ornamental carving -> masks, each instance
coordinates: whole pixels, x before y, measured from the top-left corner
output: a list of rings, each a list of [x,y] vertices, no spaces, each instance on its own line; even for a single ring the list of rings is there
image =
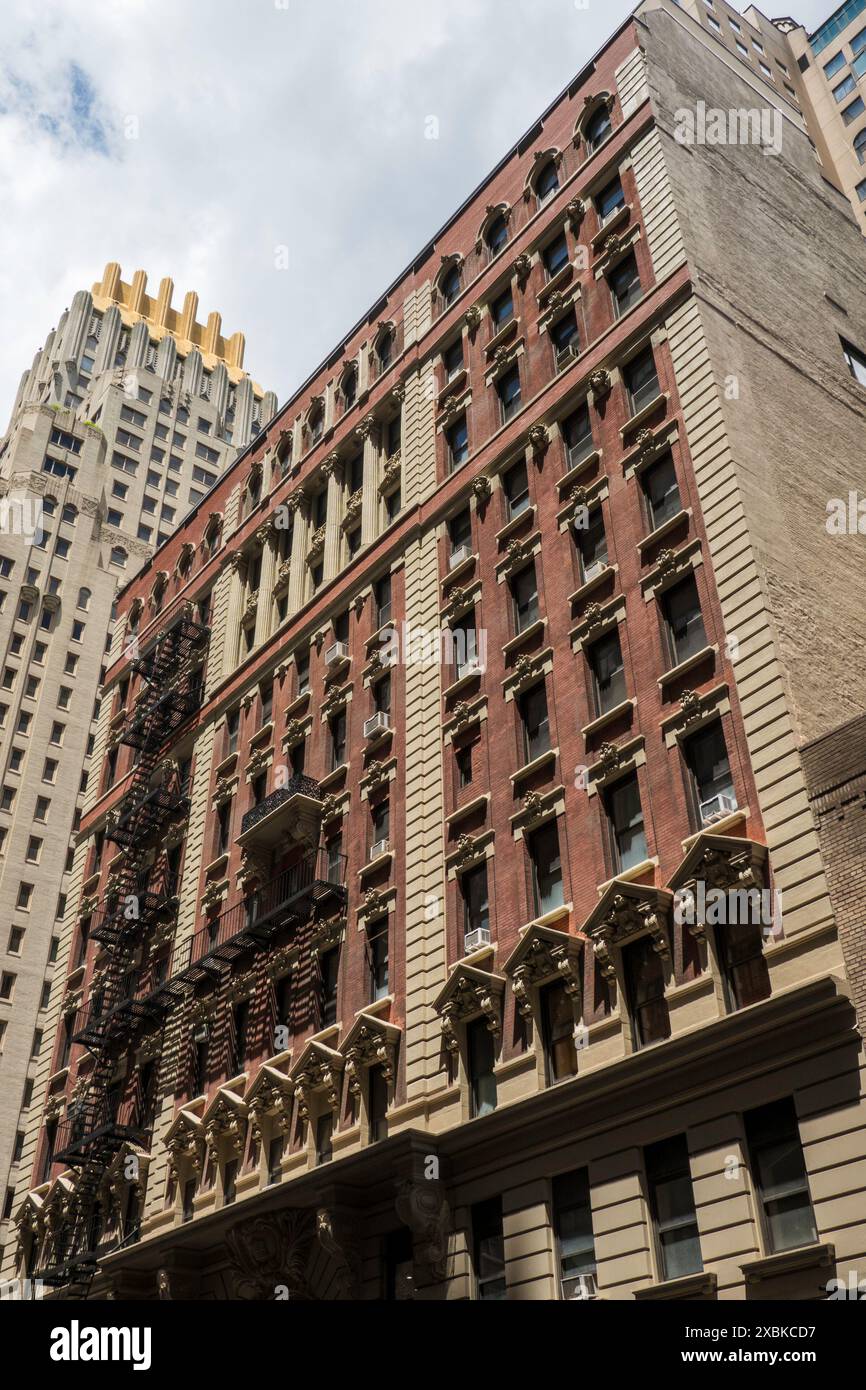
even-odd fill
[[[480,327],[483,318],[481,307],[475,304],[468,309],[465,316],[466,325],[469,332],[474,335]]]
[[[544,799],[540,793],[536,791],[530,791],[524,799],[522,810],[524,815],[530,819],[534,820],[541,816],[544,812]]]
[[[541,423],[537,423],[531,427],[528,433],[528,441],[533,450],[538,453],[543,453],[549,445],[550,441],[550,437],[547,427]]]
[[[611,951],[643,935],[651,936],[653,950],[663,958],[670,955],[669,927],[671,893],[652,887],[635,886],[631,892],[618,891],[615,887],[609,890],[587,927],[602,973],[609,979],[615,978],[615,966]]]
[[[385,894],[379,889],[370,889],[365,892],[363,901],[359,909],[359,914],[363,916],[375,915],[386,910],[388,900]]]
[[[510,540],[506,548],[506,568],[512,569],[529,557],[532,553],[532,543],[527,540],[522,541],[517,538]]]
[[[384,491],[395,485],[400,479],[402,470],[401,457],[399,449],[395,454],[391,455],[388,459],[385,466],[382,479],[381,487]]]
[[[342,466],[342,461],[339,454],[335,451],[328,455],[322,466],[321,472],[325,479],[329,481],[338,475],[338,471]]]
[[[676,570],[680,562],[680,557],[672,550],[668,548],[663,550],[659,555],[657,561],[657,569],[661,575],[666,575]]]
[[[646,429],[642,429],[635,438],[635,442],[641,461],[651,458],[657,452],[657,445],[653,431]]]
[[[471,706],[465,701],[460,701],[454,708],[452,717],[456,728],[459,729],[468,725],[472,722],[476,716]]]
[[[318,1242],[331,1260],[334,1294],[337,1300],[351,1300],[356,1298],[361,1276],[361,1249],[354,1227],[348,1227],[344,1216],[326,1208],[320,1208],[316,1214],[316,1230]]]
[[[687,724],[700,717],[702,712],[702,704],[701,697],[694,690],[687,690],[682,693],[680,704],[683,716],[683,722]]]
[[[290,1299],[308,1299],[306,1272],[315,1233],[313,1215],[309,1207],[279,1211],[239,1223],[228,1232],[225,1243],[236,1292],[242,1300],[273,1301],[276,1289],[287,1289]]]
[[[339,1107],[342,1078],[343,1058],[338,1054],[324,1053],[311,1047],[308,1051],[306,1062],[293,1076],[298,1102],[298,1113],[304,1121],[309,1120],[314,1095],[323,1093],[326,1104],[333,1111]]]
[[[285,733],[285,742],[287,746],[291,746],[295,745],[304,739],[306,732],[306,725],[305,721],[295,718],[287,721]]]
[[[520,687],[527,683],[536,673],[537,668],[534,659],[526,654],[522,654],[515,663],[512,673],[512,680],[515,686]]]
[[[475,1018],[480,1014],[484,1017],[489,1032],[497,1037],[502,1032],[502,1002],[501,979],[478,971],[466,972],[457,975],[448,987],[448,994],[440,1006],[444,1045],[448,1051],[455,1053],[459,1051],[459,1026]]]
[[[452,394],[447,397],[442,404],[441,409],[441,413],[444,420],[447,423],[455,417],[459,411],[460,405],[458,398]]]
[[[259,595],[257,590],[250,593],[247,598],[245,603],[242,621],[246,622],[256,614],[258,606]]]
[[[515,953],[515,963],[512,970],[512,988],[518,1011],[523,1017],[532,1017],[533,1001],[532,989],[554,979],[561,980],[568,995],[576,999],[580,1005],[582,990],[582,978],[580,964],[582,949],[577,939],[564,933],[535,928],[530,931]]]
[[[504,368],[510,364],[515,354],[515,347],[506,345],[500,345],[495,351],[493,355],[492,362],[495,369],[499,370]]]
[[[602,253],[604,257],[611,257],[616,255],[626,247],[627,243],[627,238],[617,233],[611,233],[605,240],[603,244]]]
[[[216,1163],[222,1154],[239,1155],[243,1150],[246,1126],[244,1115],[231,1109],[227,1104],[221,1102],[205,1127],[205,1142],[212,1157]]]
[[[456,865],[462,867],[479,857],[483,852],[482,848],[474,837],[464,833],[458,840],[454,856]]]
[[[520,285],[524,285],[531,275],[532,267],[532,259],[528,252],[523,252],[516,258],[513,269],[515,275]]]
[[[338,816],[342,816],[343,812],[342,798],[334,794],[326,796],[322,803],[322,823],[325,824],[333,820]]]
[[[313,533],[308,550],[308,559],[312,560],[316,558],[320,555],[324,548],[326,533],[326,523],[324,523]]]
[[[348,694],[348,689],[341,689],[333,688],[321,705],[321,714],[326,718],[330,718],[344,708],[347,702]]]
[[[297,489],[288,495],[283,504],[290,515],[294,515],[302,509],[304,502],[304,494],[301,489]]]
[[[599,750],[598,764],[601,776],[605,776],[617,770],[623,762],[623,751],[618,747],[610,743],[604,743]]]
[[[279,565],[273,589],[274,595],[288,587],[291,577],[291,560],[285,560]]]
[[[165,1146],[168,1154],[169,1169],[175,1184],[179,1182],[184,1169],[199,1175],[203,1166],[203,1136],[193,1129],[185,1125],[178,1129],[166,1142]]]
[[[362,1088],[362,1074],[364,1070],[376,1066],[380,1067],[383,1078],[389,1083],[394,1079],[397,1042],[396,1034],[391,1035],[382,1028],[362,1023],[353,1030],[353,1039],[346,1051],[346,1070],[349,1092],[355,1096],[360,1095]]]
[[[359,423],[355,431],[355,434],[361,442],[367,441],[372,435],[376,426],[376,422],[374,416],[368,416]]]
[[[589,632],[603,622],[603,610],[600,604],[596,603],[591,603],[586,609],[583,616],[583,624]]]
[[[492,486],[490,478],[485,474],[480,474],[472,481],[472,492],[479,505],[483,505],[489,500],[492,490]]]
[[[412,1233],[414,1263],[430,1273],[430,1277],[437,1282],[445,1280],[448,1270],[448,1247],[451,1218],[443,1182],[436,1180],[405,1180],[399,1183],[396,1201],[397,1215]]]
[[[360,516],[362,510],[363,500],[363,489],[361,488],[351,495],[347,501],[345,518],[346,522],[352,522]]]
[[[601,368],[595,370],[589,375],[588,382],[589,386],[595,397],[600,398],[606,396],[612,388],[612,383],[610,375],[606,369]]]
[[[365,779],[371,790],[378,788],[384,782],[388,780],[388,771],[386,766],[380,760],[373,760],[366,769]]]
[[[569,202],[566,207],[566,214],[573,227],[577,229],[581,223],[586,213],[586,204],[583,199],[576,197]]]
[[[449,592],[446,615],[452,619],[457,617],[473,603],[471,590],[465,588],[457,587]]]
[[[313,924],[310,939],[311,949],[317,953],[322,953],[341,943],[344,938],[347,918],[344,914],[339,913]]]

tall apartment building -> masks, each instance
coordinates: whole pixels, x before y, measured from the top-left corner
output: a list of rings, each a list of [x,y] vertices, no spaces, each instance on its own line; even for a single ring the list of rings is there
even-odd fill
[[[827,500],[865,486],[866,259],[848,201],[818,164],[800,103],[682,6],[660,0],[630,17],[386,292],[122,594],[74,863],[60,948],[70,973],[52,996],[21,1160],[32,1180],[17,1191],[3,1274],[39,1274],[65,1298],[816,1299],[863,1264],[866,1121],[855,994],[862,926],[835,905],[803,754],[865,711],[866,579],[856,527],[831,535]],[[683,140],[681,112],[768,110],[782,133],[777,153],[750,139]]]
[[[66,973],[58,944],[72,864],[71,835],[77,829],[88,779],[115,592],[175,529],[181,517],[199,505],[230,463],[276,410],[276,398],[255,386],[243,369],[244,335],[222,338],[219,314],[197,323],[197,295],[189,293],[180,312],[172,306],[172,282],[163,279],[156,299],[148,298],[143,271],[124,284],[118,265],[110,264],[91,292],[79,291],[23,377],[0,452],[0,654],[0,1192],[0,1247],[5,1243],[14,1187],[20,1179],[23,1134],[45,1030],[45,1009],[54,973]]]

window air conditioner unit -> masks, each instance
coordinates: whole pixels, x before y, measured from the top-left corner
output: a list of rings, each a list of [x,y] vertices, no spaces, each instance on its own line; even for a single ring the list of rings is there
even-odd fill
[[[702,824],[708,826],[720,821],[737,810],[737,802],[735,797],[727,794],[720,794],[700,804],[700,813]]]
[[[598,1294],[597,1274],[593,1272],[578,1275],[561,1280],[562,1298],[567,1301],[584,1301],[597,1298]]]
[[[478,674],[483,674],[484,670],[480,657],[476,655],[466,659],[458,669],[458,677],[461,679]]]
[[[464,948],[466,955],[481,948],[482,946],[489,945],[491,940],[489,927],[482,927],[466,933],[464,937]]]
[[[606,561],[595,561],[585,567],[584,572],[584,582],[587,583],[594,579],[604,572],[607,567]]]
[[[467,543],[463,543],[452,549],[449,559],[449,569],[453,569],[471,557],[473,553],[471,548]]]
[[[562,348],[556,351],[556,357],[557,367],[561,370],[570,361],[579,356],[579,349],[577,343],[570,342]]]
[[[381,711],[375,714],[364,722],[363,733],[365,739],[369,740],[380,734],[388,731],[390,727],[388,713]]]
[[[326,664],[329,669],[337,667],[341,665],[349,660],[349,653],[348,646],[345,642],[337,641],[332,644],[326,651]]]
[[[390,851],[390,841],[387,839],[382,839],[377,841],[371,846],[369,860],[372,861]]]

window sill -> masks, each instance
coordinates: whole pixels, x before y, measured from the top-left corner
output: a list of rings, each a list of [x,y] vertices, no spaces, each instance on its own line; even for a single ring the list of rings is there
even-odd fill
[[[636,699],[628,698],[596,718],[580,730],[584,739],[588,739],[627,713],[633,714],[636,707]]]
[[[591,239],[590,243],[594,250],[601,246],[613,230],[625,222],[633,209],[633,205],[625,203],[616,212],[612,214],[600,225],[599,229]]]
[[[749,812],[748,808],[739,809],[723,819],[716,822],[711,826],[706,826],[681,842],[682,850],[687,854],[694,844],[703,836],[710,834],[714,836],[727,835],[738,825],[745,824],[749,817]]]
[[[332,785],[336,785],[348,775],[350,763],[344,762],[324,777],[319,780],[319,785],[322,790],[328,790]]]
[[[446,824],[455,824],[469,816],[483,807],[486,809],[490,799],[490,794],[486,793],[478,796],[458,807],[446,817]]]
[[[527,932],[534,928],[542,927],[553,928],[560,922],[567,922],[573,910],[573,902],[567,902],[538,917],[534,918],[524,926],[520,928],[519,935],[523,938]]]
[[[575,272],[574,264],[569,260],[551,277],[547,280],[537,296],[538,307],[543,307],[551,296],[571,279]]]
[[[228,853],[224,852],[215,858],[212,862],[205,866],[204,873],[206,879],[216,878],[228,865],[229,857]]]
[[[602,458],[602,451],[593,449],[578,462],[569,466],[568,470],[556,483],[562,498],[579,478],[583,474],[592,466],[600,462]],[[566,448],[566,461],[569,462],[567,452]]]
[[[237,749],[228,755],[213,769],[218,780],[231,768],[236,764],[238,756]]]
[[[568,601],[571,605],[575,605],[579,603],[608,578],[617,574],[619,569],[618,565],[605,565],[600,572],[587,581],[569,596]]]
[[[713,656],[718,655],[718,644],[706,646],[699,651],[666,672],[656,680],[661,690],[666,686],[673,683],[681,677]]]
[[[443,695],[446,700],[457,694],[470,685],[473,681],[481,679],[486,674],[486,670],[479,667],[471,671],[460,677],[443,691]]]
[[[806,1246],[745,1262],[740,1267],[747,1284],[756,1284],[768,1279],[806,1269],[832,1267],[835,1263],[835,1247],[831,1242]]]
[[[355,1013],[355,1019],[368,1015],[376,1016],[387,1011],[395,1002],[395,996],[391,993],[377,1000],[366,1005]],[[364,926],[360,926],[359,931],[365,930]]]
[[[708,1271],[702,1271],[698,1273],[660,1282],[635,1291],[634,1298],[638,1301],[663,1301],[715,1299],[717,1291],[717,1273]]]
[[[670,392],[660,392],[645,406],[629,418],[619,431],[622,439],[638,428],[658,410],[660,404],[666,404],[670,399]]]
[[[658,856],[643,861],[630,869],[621,871],[609,880],[599,885],[597,889],[599,899],[615,882],[633,882],[656,870],[659,864]]]
[[[446,568],[446,572],[441,582],[443,590],[453,582],[468,576],[474,569],[477,563],[478,556],[473,553],[452,568]]]
[[[529,520],[533,525],[535,520],[535,506],[531,504],[509,520],[503,528],[496,533],[494,538],[499,545],[519,529],[521,524]]]
[[[497,330],[487,343],[485,347],[485,353],[489,356],[493,354],[498,346],[504,343],[511,334],[517,331],[519,324],[519,316],[513,315],[501,328]]]
[[[538,619],[502,646],[503,654],[507,656],[518,650],[532,639],[545,631],[547,624],[547,617]]]
[[[559,748],[551,748],[517,770],[509,779],[514,786],[524,781],[549,764],[555,763],[559,752]]]
[[[647,535],[637,542],[637,551],[642,552],[650,548],[681,524],[684,519],[691,518],[692,514],[692,508],[682,509]]]
[[[390,864],[394,857],[394,851],[390,849],[378,855],[375,859],[367,861],[363,867],[358,872],[358,877],[362,880],[366,877],[373,874],[384,867]]]
[[[307,690],[296,697],[285,709],[285,716],[287,721],[291,719],[295,714],[305,707],[309,700],[311,692]]]
[[[270,741],[274,731],[274,722],[271,718],[264,726],[263,724],[249,740],[249,748],[253,749]]]

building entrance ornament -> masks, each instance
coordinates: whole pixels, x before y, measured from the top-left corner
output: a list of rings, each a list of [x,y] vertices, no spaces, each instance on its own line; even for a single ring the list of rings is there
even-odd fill
[[[597,906],[584,923],[580,932],[592,941],[593,949],[603,975],[609,979],[616,979],[616,951],[642,936],[650,935],[655,952],[666,959],[671,956],[671,932],[673,895],[671,891],[649,884],[635,883],[616,878],[605,892]]]

